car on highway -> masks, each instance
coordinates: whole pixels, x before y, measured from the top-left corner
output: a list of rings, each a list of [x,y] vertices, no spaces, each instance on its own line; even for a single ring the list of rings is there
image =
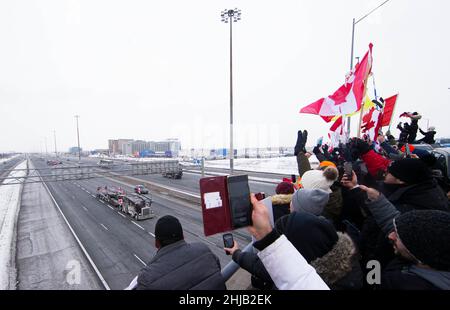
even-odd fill
[[[432,152],[434,148],[432,148],[434,147],[428,144],[412,144],[410,145],[414,147],[414,149],[424,150],[427,151]]]
[[[433,153],[437,159],[439,167],[441,167],[443,175],[450,179],[450,147],[446,147],[448,148],[437,148],[433,150]]]
[[[47,165],[51,166],[55,166],[56,165],[62,164],[62,161],[58,160],[47,160]]]
[[[441,138],[436,140],[436,144],[440,146],[442,148],[449,148],[450,146],[450,138]]]
[[[148,194],[149,192],[149,191],[145,186],[141,185],[136,185],[134,188],[134,192],[138,194]]]
[[[114,161],[112,160],[104,159],[100,159],[100,160],[97,164],[100,168],[105,169],[109,169],[113,168],[114,164]]]

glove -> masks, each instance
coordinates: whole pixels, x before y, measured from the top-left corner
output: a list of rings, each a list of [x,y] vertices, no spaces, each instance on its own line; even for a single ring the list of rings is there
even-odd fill
[[[296,156],[301,152],[303,151],[304,152],[306,141],[304,141],[304,135],[302,131],[300,130],[299,129],[298,134],[297,141],[294,150],[294,155]]]
[[[321,154],[320,147],[321,146],[315,146],[313,150],[313,152],[315,155],[320,154]]]

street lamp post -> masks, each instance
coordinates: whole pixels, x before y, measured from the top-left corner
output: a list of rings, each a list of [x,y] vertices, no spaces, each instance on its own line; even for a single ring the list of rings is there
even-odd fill
[[[57,157],[57,151],[56,136],[56,130],[53,130],[54,136],[54,141],[55,153],[55,157]]]
[[[230,156],[230,174],[233,174],[234,168],[234,157],[233,134],[233,81],[232,58],[232,26],[233,22],[236,22],[241,19],[241,11],[236,8],[233,10],[229,10],[225,9],[225,10],[221,12],[221,21],[225,23],[230,23],[230,152],[229,150]]]
[[[353,17],[352,28],[352,35],[351,52],[351,56],[350,68],[351,72],[353,69],[354,51],[355,31],[355,26],[360,22],[366,18],[378,9],[391,0],[386,0],[377,7],[365,15],[361,18],[357,20]],[[351,117],[347,117],[347,127],[348,135],[350,136]],[[361,119],[362,117],[362,111],[360,117]],[[359,129],[358,131],[358,136],[359,134]]]
[[[77,134],[78,146],[78,150],[79,164],[81,161],[81,151],[80,147],[79,132],[79,127],[78,123],[79,115],[75,115],[77,127]]]

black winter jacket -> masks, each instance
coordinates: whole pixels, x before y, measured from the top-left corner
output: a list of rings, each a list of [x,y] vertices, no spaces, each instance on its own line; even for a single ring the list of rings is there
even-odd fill
[[[207,246],[201,243],[193,243],[189,244],[182,240],[166,246],[160,249],[146,267],[142,269],[138,277],[136,290],[222,290],[226,289],[225,283],[221,273],[220,263],[218,259]]]

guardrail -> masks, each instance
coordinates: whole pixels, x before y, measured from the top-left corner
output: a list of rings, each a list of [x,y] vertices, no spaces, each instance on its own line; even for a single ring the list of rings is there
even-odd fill
[[[240,268],[240,266],[236,263],[233,261],[231,261],[222,269],[221,274],[225,281],[228,281]],[[244,252],[252,252],[253,250],[253,243],[251,242],[241,251]]]

